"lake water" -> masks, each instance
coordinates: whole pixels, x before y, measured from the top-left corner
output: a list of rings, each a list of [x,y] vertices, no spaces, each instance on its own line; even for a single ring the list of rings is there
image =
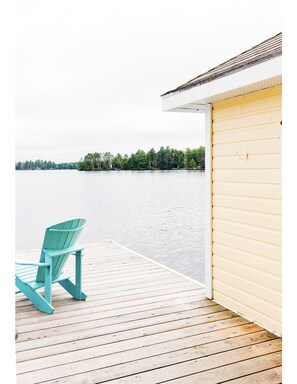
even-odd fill
[[[78,217],[86,217],[88,224],[80,238],[81,242],[97,242],[110,239],[199,281],[204,283],[204,189],[205,175],[203,171],[135,171],[85,172],[60,170],[62,171],[16,171],[16,249],[40,248],[46,227],[67,219]]]

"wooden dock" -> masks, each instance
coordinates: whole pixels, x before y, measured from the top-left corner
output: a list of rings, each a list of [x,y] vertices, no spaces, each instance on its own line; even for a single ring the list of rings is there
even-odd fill
[[[202,286],[112,242],[85,245],[83,268],[83,288],[88,296],[87,301],[77,302],[56,284],[53,289],[53,304],[55,311],[53,315],[39,313],[21,293],[16,296],[16,326],[19,334],[16,342],[17,384],[41,383],[46,384],[93,384],[97,383],[124,384],[146,384],[163,383],[186,384],[204,384],[227,383],[234,384],[281,383],[281,339],[249,321],[205,298]],[[39,250],[17,252],[17,259],[38,260]],[[71,273],[75,266],[70,262],[67,268]]]

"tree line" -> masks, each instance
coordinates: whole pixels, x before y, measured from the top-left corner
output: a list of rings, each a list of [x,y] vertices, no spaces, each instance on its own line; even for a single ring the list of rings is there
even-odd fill
[[[77,169],[77,162],[70,162],[56,163],[51,161],[43,160],[30,161],[26,160],[25,162],[17,162],[15,165],[15,169],[18,170],[51,170],[70,169]]]
[[[205,148],[202,146],[196,149],[190,149],[188,148],[184,151],[171,148],[168,145],[165,149],[163,146],[157,151],[153,148],[146,152],[139,149],[136,153],[132,153],[129,157],[127,154],[123,155],[119,153],[114,157],[110,152],[101,153],[97,152],[93,153],[89,153],[82,159],[78,162],[77,169],[81,171],[98,171],[121,170],[151,170],[194,169],[205,169]]]
[[[89,153],[82,158],[77,162],[70,162],[56,163],[52,161],[42,160],[19,162],[15,164],[15,170],[48,170],[71,169],[77,169],[80,171],[99,171],[122,170],[161,170],[184,169],[205,169],[205,148],[201,146],[195,149],[178,150],[168,147],[162,147],[157,151],[153,148],[146,152],[140,149],[130,155],[131,156],[118,154],[114,156],[110,152],[98,153],[100,152]]]

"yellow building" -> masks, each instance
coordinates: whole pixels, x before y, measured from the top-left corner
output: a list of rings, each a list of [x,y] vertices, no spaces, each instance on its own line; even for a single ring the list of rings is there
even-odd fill
[[[162,95],[163,110],[199,113],[205,113],[206,155],[206,235],[205,258],[205,288],[208,297],[281,336],[281,213],[281,169],[282,85],[281,67],[282,45],[282,34],[280,33],[186,83]]]

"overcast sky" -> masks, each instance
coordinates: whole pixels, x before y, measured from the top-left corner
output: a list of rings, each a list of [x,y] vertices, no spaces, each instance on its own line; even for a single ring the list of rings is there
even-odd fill
[[[160,95],[211,68],[274,35],[282,30],[280,1],[270,0],[231,1],[157,0],[144,1],[124,0],[95,1],[69,0],[48,1],[16,0],[16,19],[16,161],[43,159],[57,161],[77,161],[88,152],[110,151],[130,154],[139,148],[147,150],[153,147],[157,149],[162,145],[182,149],[204,145],[204,116],[199,114],[162,112]]]

